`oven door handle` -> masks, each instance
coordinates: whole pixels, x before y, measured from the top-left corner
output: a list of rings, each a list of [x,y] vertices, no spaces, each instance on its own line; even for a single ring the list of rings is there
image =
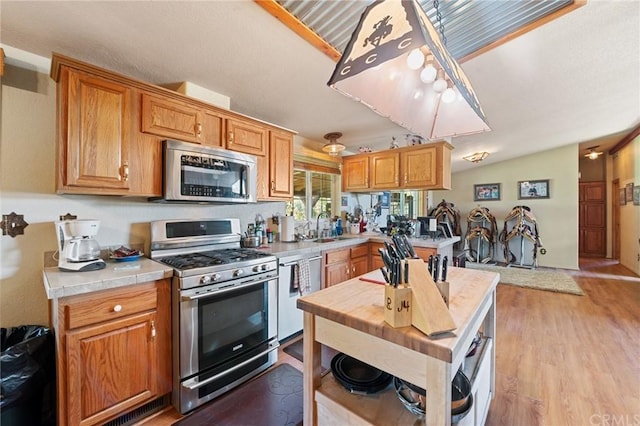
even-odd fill
[[[181,301],[191,301],[200,299],[206,297],[210,297],[216,295],[223,294],[227,292],[240,289],[258,284],[261,285],[266,281],[260,280],[258,281],[253,281],[245,283],[239,284],[232,284],[214,291],[210,291],[190,296],[181,296]]]
[[[274,344],[270,344],[269,348],[262,352],[248,359],[221,373],[217,374],[202,381],[197,381],[197,377],[183,383],[182,387],[190,390],[194,390],[206,385],[239,369],[261,357],[276,349],[280,346],[277,342],[272,343]],[[190,382],[195,382],[192,384],[187,384]]]
[[[294,262],[282,263],[280,263],[280,266],[283,267],[287,267],[295,265],[299,262],[295,261],[292,261]],[[321,260],[322,258],[322,256],[316,256],[308,259],[308,261],[312,261]]]

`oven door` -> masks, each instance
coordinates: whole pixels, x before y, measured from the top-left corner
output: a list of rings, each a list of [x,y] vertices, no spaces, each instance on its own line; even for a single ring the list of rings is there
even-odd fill
[[[232,359],[240,357],[244,354],[259,348],[268,348],[270,339],[277,338],[277,279],[256,282],[250,281],[217,289],[213,286],[180,291],[179,344],[179,370],[180,378],[185,378],[211,368],[228,363]]]

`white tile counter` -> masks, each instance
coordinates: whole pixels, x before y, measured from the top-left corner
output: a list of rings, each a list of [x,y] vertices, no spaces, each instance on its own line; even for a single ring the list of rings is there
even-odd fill
[[[173,277],[173,268],[143,257],[136,261],[124,262],[107,261],[105,268],[97,271],[79,272],[68,272],[60,271],[57,266],[53,267],[48,267],[43,270],[43,280],[46,293],[49,299],[53,299],[97,291],[153,281]]]

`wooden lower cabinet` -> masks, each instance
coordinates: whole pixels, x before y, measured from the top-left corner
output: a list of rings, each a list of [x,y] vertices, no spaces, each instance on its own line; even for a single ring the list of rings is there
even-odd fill
[[[372,271],[384,266],[384,264],[378,251],[380,248],[384,249],[384,243],[371,242],[369,243],[370,263],[370,270]],[[437,248],[422,247],[418,247],[414,245],[413,247],[415,252],[417,256],[425,261],[427,261],[430,255],[437,256]]]
[[[58,354],[58,425],[88,425],[103,424],[171,391],[171,368],[170,282],[169,279],[53,300],[58,319],[54,321]]]
[[[324,268],[324,288],[337,284],[369,272],[369,263],[368,244],[365,243],[357,246],[328,251],[323,254]]]

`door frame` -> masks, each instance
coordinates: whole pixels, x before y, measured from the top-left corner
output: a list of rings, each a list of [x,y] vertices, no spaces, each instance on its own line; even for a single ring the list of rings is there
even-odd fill
[[[619,260],[621,248],[620,233],[620,212],[619,189],[619,179],[615,178],[611,183],[611,208],[612,216],[611,227],[612,259]]]

